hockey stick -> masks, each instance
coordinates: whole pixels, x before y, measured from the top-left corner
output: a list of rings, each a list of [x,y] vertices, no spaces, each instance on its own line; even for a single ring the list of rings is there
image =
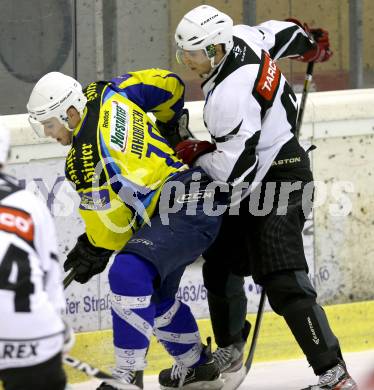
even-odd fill
[[[312,79],[314,64],[314,62],[309,62],[307,68],[305,76],[304,84],[301,101],[297,118],[297,121],[295,133],[296,138],[299,138],[300,130],[303,119],[306,103],[307,97]]]
[[[266,300],[266,294],[264,289],[262,289],[257,313],[256,318],[254,331],[252,337],[250,348],[245,362],[244,365],[245,365],[245,369],[246,375],[250,369],[251,368],[257,343],[259,332],[262,320],[264,308]]]
[[[99,369],[94,367],[88,363],[68,355],[64,355],[63,359],[63,363],[75,369],[84,373],[88,376],[93,377],[99,379],[104,379],[109,384],[119,389],[127,389],[122,385],[111,375]]]
[[[63,282],[63,286],[65,290],[71,283],[74,279],[74,278],[76,275],[76,274],[75,270],[73,270],[64,278]]]

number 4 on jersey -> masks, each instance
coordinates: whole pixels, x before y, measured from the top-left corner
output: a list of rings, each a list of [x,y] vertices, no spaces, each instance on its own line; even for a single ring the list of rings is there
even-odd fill
[[[4,256],[0,264],[0,290],[6,290],[13,291],[15,295],[14,301],[15,305],[15,312],[30,312],[30,296],[34,291],[34,286],[30,280],[31,274],[30,261],[29,263],[28,253],[15,245],[11,244]]]

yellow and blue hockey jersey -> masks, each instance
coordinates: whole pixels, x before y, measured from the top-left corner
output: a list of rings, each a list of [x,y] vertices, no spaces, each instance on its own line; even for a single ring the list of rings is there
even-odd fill
[[[66,160],[65,171],[67,179],[74,184],[81,199],[79,210],[86,226],[86,232],[90,242],[96,246],[113,250],[120,250],[138,229],[151,218],[156,208],[163,184],[175,173],[187,168],[175,155],[172,149],[158,131],[155,125],[146,112],[152,112],[158,120],[164,123],[172,123],[177,120],[184,104],[184,83],[174,74],[166,70],[150,69],[126,74],[109,82],[100,81],[89,84],[84,91],[88,101],[80,122],[73,134],[73,143]]]

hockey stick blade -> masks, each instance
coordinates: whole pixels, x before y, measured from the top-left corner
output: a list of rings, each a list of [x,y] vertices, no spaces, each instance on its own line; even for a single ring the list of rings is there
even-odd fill
[[[104,381],[117,389],[124,390],[136,389],[136,387],[130,384],[126,385],[119,382],[111,375],[99,369],[94,367],[88,363],[68,355],[63,356],[63,363],[85,374],[90,377],[106,380]]]

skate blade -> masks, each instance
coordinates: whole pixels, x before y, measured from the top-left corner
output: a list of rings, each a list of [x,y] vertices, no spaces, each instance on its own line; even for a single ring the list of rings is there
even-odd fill
[[[105,382],[112,386],[116,389],[121,390],[141,390],[141,388],[135,385],[131,384],[124,384],[117,382],[119,381],[112,380],[108,379],[110,380],[106,380]]]
[[[222,389],[224,384],[222,380],[219,377],[217,380],[211,381],[197,382],[188,384],[182,387],[182,389],[187,390],[220,390]],[[172,387],[167,387],[160,385],[160,389],[163,390],[174,390],[178,388]]]
[[[237,389],[244,380],[246,375],[245,367],[243,365],[238,371],[229,373],[225,373],[221,374],[221,378],[223,379],[224,383],[224,384],[221,390],[233,390]]]

